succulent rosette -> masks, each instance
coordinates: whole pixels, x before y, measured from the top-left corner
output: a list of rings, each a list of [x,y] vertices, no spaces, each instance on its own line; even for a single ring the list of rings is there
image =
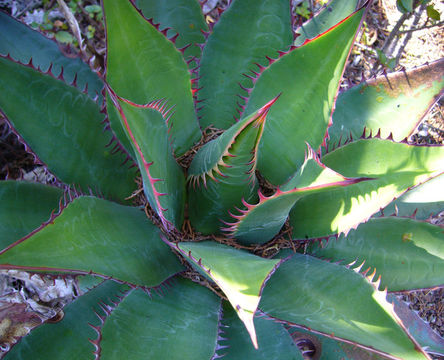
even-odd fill
[[[53,185],[7,180],[0,183],[0,268],[76,277],[82,293],[64,309],[65,317],[55,324],[43,323],[13,345],[5,359],[301,359],[305,358],[340,359],[429,359],[430,353],[444,354],[443,340],[392,294],[444,285],[444,236],[442,228],[425,220],[444,209],[444,146],[415,146],[407,140],[443,90],[444,61],[437,61],[409,71],[377,77],[340,92],[340,83],[350,50],[369,4],[356,8],[359,1],[334,1],[294,33],[290,0],[233,0],[215,24],[207,25],[198,0],[103,0],[107,47],[105,72],[97,74],[79,59],[65,57],[54,42],[0,12],[0,109],[18,138],[55,179]],[[146,200],[146,206],[134,203],[134,193]]]

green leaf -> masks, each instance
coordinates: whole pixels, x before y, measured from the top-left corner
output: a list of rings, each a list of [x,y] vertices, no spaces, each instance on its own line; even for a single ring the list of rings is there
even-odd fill
[[[264,284],[279,265],[282,260],[265,259],[251,254],[247,252],[214,242],[207,241],[203,242],[183,242],[174,244],[167,243],[177,250],[193,264],[207,277],[216,283],[226,295],[231,304],[244,324],[256,349],[258,347],[253,317],[260,299]]]
[[[106,107],[106,111],[110,125],[112,129],[116,135],[119,141],[127,152],[129,153],[132,159],[136,159],[136,154],[133,149],[131,142],[126,133],[124,126],[121,122],[121,118],[119,113],[112,101],[109,94],[106,91],[105,99]]]
[[[310,332],[301,328],[291,328],[290,331],[295,342],[311,349],[313,349],[315,358],[319,358],[329,360],[381,360],[386,358],[353,345],[324,336]],[[408,305],[401,300],[395,295],[391,294],[387,294],[387,301],[394,304],[394,311],[410,334],[420,343],[420,345],[430,353],[444,355],[444,341],[436,332],[431,329],[429,325],[414,312],[410,310]]]
[[[426,9],[427,15],[430,18],[437,21],[440,21],[441,17],[441,14],[435,9],[433,5],[428,5]]]
[[[139,105],[120,100],[110,91],[113,97],[113,101],[120,114],[122,124],[133,148],[142,175],[144,192],[150,204],[159,216],[165,228],[169,228],[172,223],[177,228],[181,228],[184,216],[185,196],[185,175],[173,156],[169,137],[170,121],[173,107],[166,102],[161,100],[154,101],[145,105]]]
[[[383,51],[379,49],[376,49],[376,51],[378,58],[379,61],[383,66],[388,68],[393,71],[395,66],[396,66],[396,60],[395,58],[387,57]]]
[[[101,92],[103,88],[103,83],[99,76],[94,72],[79,58],[69,58],[63,55],[57,43],[47,38],[40,33],[30,28],[3,12],[0,12],[0,32],[2,35],[0,38],[0,54],[4,56],[9,55],[15,60],[22,63],[28,63],[32,57],[33,65],[45,73],[51,65],[51,70],[56,77],[59,76],[63,67],[63,75],[67,82],[71,83],[77,74],[77,84],[80,89],[84,89],[87,84],[88,88],[88,94],[94,99],[97,95],[101,98]]]
[[[321,164],[313,150],[309,148],[308,154],[304,163],[291,180],[274,194],[267,197],[259,193],[260,201],[255,205],[247,204],[247,210],[241,210],[241,215],[233,215],[237,221],[228,228],[226,230],[231,232],[231,236],[236,238],[240,242],[248,245],[258,243],[264,243],[274,237],[279,231],[284,224],[292,208],[296,202],[304,197],[312,194],[325,192],[340,187],[348,186],[362,181],[369,180],[368,178],[346,178]]]
[[[191,44],[191,46],[184,51],[184,56],[187,60],[191,56],[200,57],[201,50],[196,44],[205,43],[205,38],[202,31],[208,31],[208,27],[203,16],[199,2],[196,0],[173,0],[165,1],[137,0],[136,4],[147,19],[153,19],[154,23],[160,23],[160,30],[167,28],[171,28],[166,35],[170,36],[179,35],[175,43],[176,47],[179,49]]]
[[[411,310],[408,304],[399,299],[395,294],[387,294],[387,300],[391,303],[393,303],[395,312],[411,335],[421,344],[421,346],[429,352],[434,354],[438,354],[444,357],[444,340],[438,333],[431,329],[430,325],[421,318],[416,312]]]
[[[307,1],[303,1],[295,7],[295,13],[305,18],[305,19],[309,19],[311,14],[312,14],[308,7],[309,7],[309,5]]]
[[[335,25],[355,11],[359,1],[357,0],[347,1],[337,0],[333,0],[320,11],[316,15],[306,22],[295,31],[297,35],[293,45],[298,46],[302,45],[305,41],[310,40],[323,33]]]
[[[400,291],[434,287],[444,284],[444,233],[441,227],[412,219],[388,217],[389,218],[372,218],[366,223],[359,226],[356,230],[352,230],[346,237],[342,236],[338,239],[330,239],[321,243],[315,243],[310,251],[313,255],[333,260],[359,264],[364,263],[364,268],[376,271],[376,277],[381,276],[381,285],[382,289],[386,288],[390,291]]]
[[[356,346],[340,341],[332,339],[328,337],[313,333],[304,329],[298,328],[290,328],[289,332],[291,333],[293,338],[296,343],[308,348],[307,354],[311,355],[313,351],[313,359],[332,360],[387,360],[386,356],[380,356]]]
[[[244,96],[248,93],[239,86],[251,87],[251,81],[242,74],[253,75],[256,67],[255,62],[264,66],[268,63],[265,56],[277,56],[277,50],[286,50],[291,44],[293,39],[291,25],[291,8],[289,0],[235,0],[223,14],[217,23],[203,51],[199,71],[200,80],[198,86],[203,88],[198,92],[199,99],[204,101],[204,105],[199,114],[202,128],[212,125],[218,128],[228,129],[236,121],[243,106],[238,101],[245,102],[237,95]],[[253,112],[280,92],[272,94],[269,93],[256,103]]]
[[[228,302],[223,302],[223,319],[222,317],[223,330],[222,334],[223,339],[219,344],[222,348],[219,353],[223,355],[223,359],[230,360],[246,359],[265,360],[302,360],[303,358],[301,353],[293,341],[288,333],[281,324],[276,323],[264,317],[256,317],[255,322],[258,338],[259,350],[254,349],[250,339],[244,327],[237,317],[235,312]]]
[[[84,9],[89,13],[101,13],[102,11],[102,7],[101,9],[100,5],[86,5]]]
[[[58,188],[36,183],[17,181],[0,181],[0,248],[3,249],[15,241],[21,238],[40,226],[41,224],[49,219],[52,211],[58,210],[60,201],[63,195],[63,191]]]
[[[105,316],[104,307],[113,306],[113,302],[118,300],[117,296],[121,296],[123,291],[128,291],[129,287],[126,285],[117,283],[113,281],[107,281],[83,295],[77,298],[63,309],[64,317],[60,322],[44,324],[31,331],[31,333],[22,339],[12,349],[6,356],[5,359],[12,360],[24,360],[33,359],[38,360],[61,359],[71,360],[86,359],[93,359],[94,345],[88,340],[96,338],[97,334],[93,327],[88,324],[96,324],[100,323],[98,315]]]
[[[132,193],[135,188],[135,171],[120,165],[126,160],[126,155],[120,152],[113,154],[111,143],[114,135],[110,132],[103,132],[103,115],[98,104],[79,90],[48,74],[43,74],[30,67],[0,57],[0,87],[4,90],[0,91],[0,108],[14,128],[18,131],[32,150],[57,178],[67,184],[72,184],[86,192],[90,189],[112,199],[122,201]]]
[[[69,32],[65,31],[57,31],[59,32],[55,33],[55,39],[61,43],[70,44],[72,44],[73,43],[75,39]]]
[[[302,326],[337,340],[344,340],[380,355],[389,354],[393,357],[406,360],[415,359],[428,359],[426,355],[413,338],[408,335],[395,315],[392,308],[385,299],[386,293],[377,291],[377,283],[372,283],[372,278],[366,278],[352,270],[342,266],[324,261],[305,255],[295,254],[291,259],[282,264],[271,278],[265,287],[260,305],[260,309],[270,316],[294,325]]]
[[[409,13],[413,12],[413,0],[397,0],[396,4],[399,11],[403,13]]]
[[[174,104],[174,113],[171,118],[171,131],[173,146],[177,156],[183,155],[193,144],[199,140],[201,133],[196,119],[191,86],[191,75],[181,54],[170,41],[139,13],[135,7],[128,0],[105,0],[103,3],[106,21],[107,37],[107,82],[119,96],[138,104],[144,104],[164,98],[172,107]]]
[[[293,228],[293,235],[294,239],[316,238],[349,231],[390,203],[394,198],[398,197],[410,188],[426,181],[444,172],[444,146],[416,146],[375,138],[373,139],[362,139],[348,144],[333,151],[322,158],[323,164],[348,177],[369,177],[374,179],[342,188],[323,194],[316,194],[308,196],[296,203],[290,214],[290,223]]]
[[[57,216],[39,231],[18,241],[0,255],[0,268],[7,269],[16,268],[21,269],[58,272],[70,272],[84,274],[91,272],[103,277],[112,277],[133,284],[149,287],[156,286],[182,269],[179,260],[160,239],[160,231],[147,220],[143,212],[137,209],[120,205],[101,199],[86,196],[76,199],[71,203]]]
[[[216,139],[206,144],[198,151],[189,168],[189,214],[192,225],[199,231],[205,233],[218,233],[222,224],[230,219],[229,212],[242,205],[243,201],[257,200],[258,183],[254,173],[256,166],[256,155],[265,124],[268,111],[276,100],[276,98],[269,102],[249,117],[235,124]]]
[[[400,216],[411,216],[414,214],[415,219],[425,220],[433,215],[435,216],[442,211],[444,211],[444,193],[442,190],[444,187],[444,175],[440,175],[409,191],[391,203],[383,209],[383,213],[387,215],[397,214]]]
[[[393,73],[367,81],[340,94],[337,100],[333,118],[333,124],[328,130],[329,137],[328,146],[336,146],[343,136],[356,138],[362,135],[364,129],[374,134],[379,133],[385,139],[391,132],[395,141],[400,141],[409,136],[430,108],[438,99],[444,87],[444,60],[440,60],[404,73]]]
[[[267,180],[276,185],[284,184],[304,161],[305,142],[308,142],[315,150],[323,143],[325,133],[331,117],[334,101],[346,59],[363,14],[363,9],[356,13],[323,35],[310,42],[283,55],[266,67],[254,84],[250,97],[243,115],[244,118],[249,115],[269,99],[282,92],[279,102],[270,110],[267,126],[264,131],[263,138],[259,148],[258,168]]]
[[[179,279],[171,281],[171,287],[166,288],[162,291],[164,295],[153,293],[150,298],[144,291],[137,289],[128,294],[113,310],[102,326],[102,337],[99,341],[102,359],[117,359],[128,358],[133,360],[144,359],[169,359],[173,360],[194,359],[210,359],[213,353],[218,335],[218,319],[221,306],[219,298],[208,290],[188,280],[177,278]]]
[[[78,289],[80,293],[79,295],[81,295],[87,292],[97,286],[105,282],[109,281],[110,280],[105,280],[102,278],[98,276],[88,275],[76,275],[75,280],[77,289]]]

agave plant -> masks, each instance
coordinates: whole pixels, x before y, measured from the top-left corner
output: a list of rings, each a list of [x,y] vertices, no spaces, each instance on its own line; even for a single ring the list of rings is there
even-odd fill
[[[0,268],[76,277],[83,293],[64,308],[64,318],[55,323],[43,323],[17,342],[6,355],[6,359],[217,359],[318,359],[430,359],[429,353],[444,354],[443,340],[392,294],[444,284],[444,230],[424,220],[444,209],[444,146],[414,146],[406,140],[443,91],[443,60],[409,71],[377,77],[338,93],[344,66],[368,5],[357,8],[357,1],[334,1],[293,34],[290,0],[233,0],[215,25],[206,23],[198,0],[147,1],[103,0],[107,43],[105,74],[95,73],[81,60],[63,56],[56,44],[4,14],[0,14],[0,109],[19,139],[56,180],[51,185],[9,180],[0,182]]]

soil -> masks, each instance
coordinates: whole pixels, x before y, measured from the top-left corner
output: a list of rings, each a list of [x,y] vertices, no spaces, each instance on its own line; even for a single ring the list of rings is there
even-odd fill
[[[397,9],[394,0],[375,0],[366,18],[364,27],[358,37],[347,66],[344,76],[343,88],[359,83],[365,78],[396,70],[407,69],[444,57],[444,29],[442,21],[433,21],[427,18],[425,7],[418,7],[415,13],[409,16],[403,15]],[[0,116],[0,179],[17,179],[23,177],[32,177],[38,181],[48,180],[47,174],[41,172],[41,168],[36,167],[33,156],[26,152],[24,147]],[[411,292],[399,296],[414,310],[440,335],[444,337],[444,289]],[[80,9],[75,14],[80,32],[84,35],[93,27],[95,35],[88,39],[84,36],[81,56],[86,59],[95,58],[91,65],[98,69],[103,69],[104,43],[104,30],[100,19],[90,17],[85,9],[87,5],[96,5],[97,1],[79,1]],[[444,129],[443,102],[438,102],[431,110],[410,140],[419,144],[428,143],[444,144]],[[22,21],[31,13],[41,10],[48,12],[57,7],[56,1],[37,1],[14,1],[0,0],[0,9],[12,12]],[[18,292],[23,295],[24,300],[38,296],[39,292],[30,290],[21,274],[0,274],[0,291],[4,294],[7,288],[10,293]],[[48,312],[48,317],[53,317],[77,290],[71,285],[73,291],[64,298],[57,293],[41,312]],[[220,10],[226,7],[228,1],[207,0],[207,21],[215,21],[220,15]],[[61,15],[53,22],[54,26],[45,31],[52,36],[63,28],[75,36]],[[444,3],[437,1],[430,1],[437,11],[444,17]],[[70,54],[79,52],[78,44],[62,46]],[[39,319],[31,316],[23,321],[38,325]],[[383,49],[387,60],[383,61],[375,49]],[[0,299],[0,318],[3,311],[13,311],[1,305],[4,295]],[[321,7],[321,1],[307,1],[317,8]],[[208,138],[214,135],[214,129],[208,129]],[[191,272],[186,275],[192,279],[195,274]],[[296,22],[305,21],[300,15]],[[53,279],[44,279],[48,285]],[[303,1],[292,0],[295,5]],[[188,158],[184,157],[181,161],[185,164]],[[19,313],[24,309],[16,309]]]

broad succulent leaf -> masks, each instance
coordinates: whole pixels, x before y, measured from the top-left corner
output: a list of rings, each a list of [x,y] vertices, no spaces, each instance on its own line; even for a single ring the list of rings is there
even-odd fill
[[[203,101],[203,107],[199,112],[201,128],[212,125],[218,128],[226,129],[235,123],[243,109],[244,98],[248,93],[242,88],[249,88],[252,84],[250,79],[242,74],[254,77],[255,63],[265,66],[268,62],[265,56],[276,57],[279,50],[285,50],[291,45],[293,38],[291,27],[291,8],[289,0],[235,0],[228,9],[224,12],[216,25],[203,50],[199,71],[200,80],[198,86],[203,88],[198,92],[199,101]],[[254,111],[279,93],[279,90],[257,105]]]
[[[75,275],[76,285],[78,289],[79,295],[81,294],[85,294],[86,293],[92,289],[105,282],[110,281],[100,277],[92,275]]]
[[[193,264],[207,277],[216,283],[226,295],[232,306],[236,311],[239,317],[245,325],[255,348],[258,347],[257,339],[253,319],[265,283],[279,265],[281,260],[267,259],[261,258],[244,251],[238,250],[228,246],[212,242],[182,242],[175,245],[175,249],[177,250]],[[174,246],[170,242],[170,246]]]
[[[302,46],[297,48],[292,48],[288,53],[281,53],[277,59],[270,59],[268,66],[259,68],[260,76],[254,82],[243,116],[249,115],[269,99],[274,97],[282,92],[279,102],[269,111],[268,120],[258,154],[258,169],[265,178],[273,184],[280,185],[287,181],[304,160],[305,141],[316,150],[323,142],[326,129],[330,121],[335,97],[348,53],[364,13],[363,8],[327,32]],[[279,166],[276,166],[276,159],[279,159]]]
[[[223,348],[218,352],[225,359],[229,360],[246,359],[267,360],[271,359],[278,360],[303,360],[302,355],[290,336],[283,326],[265,317],[255,317],[255,325],[257,332],[259,351],[254,348],[246,331],[237,317],[235,312],[228,302],[223,302],[223,313],[222,324],[223,324],[221,336],[223,339],[218,344]]]
[[[85,192],[90,189],[109,198],[122,201],[132,193],[135,188],[134,178],[136,173],[123,164],[128,156],[120,152],[114,153],[111,146],[116,140],[111,132],[103,133],[104,116],[100,110],[100,106],[78,88],[69,85],[59,78],[54,78],[51,73],[41,73],[30,65],[26,66],[0,56],[0,87],[3,89],[0,94],[0,108],[15,130],[19,132],[26,143],[38,157],[60,181],[80,187]]]
[[[177,163],[173,155],[169,136],[170,122],[173,110],[171,105],[165,101],[157,100],[144,105],[135,104],[119,98],[110,90],[114,103],[120,114],[122,124],[131,143],[134,152],[142,175],[144,192],[150,204],[159,216],[165,228],[169,228],[172,223],[177,229],[181,227],[183,221],[185,200],[185,177],[183,171]],[[148,138],[152,140],[146,142]]]
[[[199,140],[201,133],[196,119],[191,86],[191,76],[180,51],[176,49],[172,41],[165,37],[151,22],[147,21],[129,1],[123,0],[103,0],[105,14],[107,37],[107,72],[106,79],[108,83],[118,96],[138,104],[144,104],[164,98],[174,109],[170,124],[173,147],[177,156],[183,155],[193,144]]]
[[[260,201],[256,204],[247,204],[247,210],[241,210],[241,215],[234,215],[236,222],[226,229],[235,238],[240,242],[244,244],[264,243],[277,234],[284,224],[292,208],[296,202],[306,196],[313,194],[331,191],[339,187],[343,187],[358,183],[362,181],[373,180],[370,178],[347,178],[324,166],[319,160],[312,149],[308,147],[308,154],[304,163],[290,181],[270,196],[265,196],[259,193]]]
[[[294,0],[235,0],[219,3],[219,17],[203,16],[204,0],[102,0],[106,26],[106,81],[75,58],[67,58],[55,43],[0,12],[0,110],[26,150],[55,175],[54,187],[22,182],[0,181],[0,269],[34,272],[33,278],[75,278],[75,300],[64,309],[65,317],[55,325],[29,321],[34,313],[24,315],[25,322],[14,328],[11,345],[28,331],[27,325],[38,326],[10,352],[8,359],[147,359],[263,359],[431,359],[424,351],[443,355],[444,341],[393,295],[386,292],[439,287],[444,284],[443,234],[439,219],[444,209],[444,146],[412,146],[407,139],[429,108],[444,93],[443,60],[398,75],[386,74],[337,94],[347,57],[370,1],[332,1],[293,34],[294,18],[291,13]],[[10,316],[8,309],[0,311],[0,334],[20,320],[21,303]]]
[[[266,117],[270,108],[278,98],[274,98],[249,117],[235,124],[216,139],[208,143],[199,150],[195,156],[188,171],[189,191],[189,211],[190,221],[197,230],[204,233],[218,233],[222,224],[230,219],[229,212],[242,205],[242,200],[248,201],[253,200],[257,197],[257,190],[258,184],[255,174],[257,149],[259,145],[266,122]]]
[[[48,219],[53,211],[59,210],[59,203],[63,196],[63,190],[55,187],[35,183],[20,181],[0,181],[0,249],[5,248],[17,240],[23,237],[39,226]]]
[[[0,55],[6,56],[8,55],[16,61],[22,63],[28,63],[32,59],[34,66],[45,73],[50,67],[52,72],[57,78],[63,72],[63,76],[67,83],[72,83],[76,77],[78,87],[82,90],[86,88],[89,96],[93,98],[100,97],[104,85],[98,74],[91,70],[89,66],[83,62],[80,58],[72,58],[64,56],[56,42],[47,38],[40,33],[28,27],[0,10],[0,32],[2,35],[0,38]]]
[[[115,106],[108,92],[107,93],[105,89],[105,107],[107,116],[107,120],[108,120],[111,127],[119,141],[124,148],[126,152],[130,155],[132,160],[137,159],[136,154],[131,143],[130,139],[126,134],[124,125],[122,123],[120,114],[118,110]]]
[[[390,74],[367,81],[340,94],[337,100],[335,111],[333,115],[333,124],[328,130],[329,138],[328,145],[334,147],[341,141],[341,135],[350,136],[357,138],[363,133],[363,129],[368,133],[379,134],[384,138],[392,134],[394,141],[400,141],[409,136],[419,123],[425,114],[442,93],[444,86],[444,60],[439,60],[433,63],[419,67],[411,71]]]
[[[294,326],[298,325],[320,333],[335,339],[345,341],[393,359],[425,359],[429,358],[416,342],[406,331],[396,316],[391,306],[385,299],[387,293],[378,291],[378,282],[374,283],[371,275],[368,279],[359,273],[359,268],[354,271],[343,266],[323,261],[307,255],[295,254],[292,258],[281,265],[265,287],[259,308],[270,316]]]
[[[95,346],[88,339],[96,339],[96,332],[90,324],[100,324],[98,316],[106,316],[105,308],[113,306],[113,302],[118,300],[118,296],[130,289],[127,285],[118,283],[113,281],[107,281],[94,288],[65,307],[63,311],[64,315],[61,321],[56,323],[46,323],[31,331],[31,333],[14,346],[10,352],[6,355],[5,359],[13,360],[37,359],[35,360],[59,359],[63,358],[68,360],[85,359],[94,359]]]
[[[105,359],[121,359],[125,357],[136,359],[210,359],[214,352],[218,336],[218,324],[221,302],[219,298],[207,289],[185,279],[176,278],[159,293],[153,292],[150,297],[142,289],[137,289],[130,292],[112,309],[100,327],[100,331],[97,340],[101,357]]]
[[[318,334],[315,334],[303,328],[290,328],[289,330],[295,342],[296,343],[307,348],[304,353],[314,359],[331,360],[386,360],[387,358],[371,352],[359,347]]]
[[[410,309],[408,304],[401,300],[395,294],[387,294],[387,300],[394,305],[395,312],[411,335],[420,343],[420,345],[430,353],[441,356],[444,356],[444,339],[436,332],[415,312]]]
[[[444,193],[442,190],[444,187],[444,175],[440,175],[428,181],[423,184],[412,189],[391,203],[383,209],[383,213],[387,215],[396,214],[400,216],[413,216],[419,220],[424,220],[429,219],[430,216],[435,216],[444,210]]]
[[[297,37],[294,42],[294,46],[301,46],[305,41],[314,39],[317,36],[323,33],[344,19],[356,9],[360,1],[356,0],[345,1],[339,0],[332,0],[320,11],[308,21],[298,28],[295,32]]]
[[[126,285],[110,281],[104,282],[77,299],[65,308],[65,316],[58,324],[45,324],[33,330],[31,334],[14,347],[7,359],[57,359],[61,357],[68,359],[84,359],[102,357],[109,359],[120,359],[126,356],[135,359],[158,358],[165,356],[169,359],[209,359],[215,351],[219,335],[219,316],[221,309],[220,299],[209,291],[187,280],[181,279],[173,279],[167,284],[163,284],[162,288],[156,288],[145,291],[141,289],[131,289]],[[49,345],[53,341],[58,342],[53,346]]]
[[[79,58],[75,57],[74,58],[65,56],[56,42],[47,38],[37,31],[33,30],[10,16],[0,11],[0,33],[5,36],[0,37],[0,55],[8,56],[21,63],[28,63],[31,59],[34,66],[44,72],[48,71],[50,66],[53,74],[57,77],[63,72],[63,77],[67,83],[71,83],[76,79],[77,87],[82,90],[88,93],[91,98],[97,99],[98,103],[102,105],[104,84],[101,77]],[[126,150],[131,152],[131,147],[127,141],[121,127],[120,122],[110,108],[108,108],[108,117],[112,128]]]
[[[410,188],[426,181],[444,172],[444,164],[442,160],[444,155],[444,147],[440,146],[427,147],[423,146],[415,146],[404,143],[396,143],[392,140],[372,139],[361,139],[341,147],[324,156],[322,160],[325,165],[348,177],[370,177],[374,180],[363,182],[323,194],[314,194],[298,201],[290,213],[290,223],[293,228],[293,237],[297,239],[314,238],[326,236],[342,232],[346,233],[390,203],[394,198],[398,197]]]
[[[161,31],[167,29],[167,36],[170,37],[178,36],[175,42],[176,47],[180,49],[187,47],[184,52],[184,56],[187,61],[191,57],[200,57],[201,50],[197,45],[205,42],[205,37],[203,33],[209,30],[201,10],[198,0],[174,0],[164,1],[142,0],[137,0],[136,4],[147,19],[153,19],[153,23],[159,23]]]
[[[382,276],[381,285],[382,289],[386,288],[390,291],[401,291],[433,287],[437,284],[444,284],[444,236],[443,229],[439,226],[407,218],[386,217],[388,218],[372,218],[366,223],[359,226],[356,230],[352,230],[347,236],[342,236],[338,239],[331,239],[315,244],[309,252],[313,255],[337,261],[342,261],[359,264],[364,263],[363,267],[371,272],[376,271],[376,277]]]
[[[110,277],[133,284],[149,287],[155,286],[182,270],[180,263],[170,250],[160,239],[160,230],[146,219],[143,212],[137,209],[121,205],[97,198],[83,195],[67,205],[59,214],[54,216],[44,225],[0,252],[0,268],[11,268],[42,271],[65,272],[84,274],[92,273],[106,278]]]
[[[289,330],[293,337],[296,344],[307,347],[306,353],[317,359],[320,357],[335,360],[343,357],[348,360],[375,359],[375,360],[386,359],[386,357],[382,357],[376,354],[341,341],[335,340],[329,337],[318,334],[299,327],[296,327]],[[427,352],[439,355],[444,355],[444,339],[431,329],[430,325],[420,318],[418,314],[410,310],[408,305],[393,294],[387,293],[387,301],[392,304],[397,317],[399,318],[408,331],[419,343]],[[294,252],[290,249],[279,251],[277,258],[281,259],[285,259],[291,256]]]

